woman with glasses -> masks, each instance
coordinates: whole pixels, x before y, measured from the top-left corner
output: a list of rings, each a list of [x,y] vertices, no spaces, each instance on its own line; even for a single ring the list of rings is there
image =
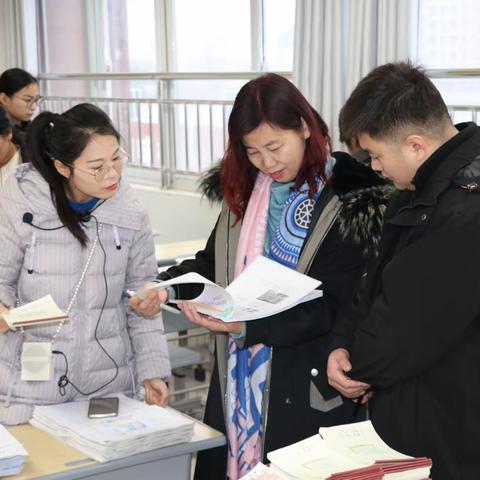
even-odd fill
[[[25,143],[28,162],[19,167],[0,193],[0,313],[50,294],[61,309],[68,314],[68,321],[16,330],[10,330],[4,320],[0,320],[0,423],[9,425],[27,422],[35,405],[71,401],[87,396],[107,396],[121,392],[142,397],[150,404],[166,405],[169,395],[165,380],[171,373],[161,316],[143,318],[128,308],[127,290],[136,290],[146,281],[155,278],[157,270],[153,239],[147,215],[133,191],[122,177],[125,154],[119,144],[119,135],[106,114],[92,104],[80,104],[60,115],[44,111],[31,122]],[[42,352],[36,364],[37,371],[46,366],[47,375],[32,382],[32,368],[26,361],[32,344]]]
[[[14,125],[13,132],[13,142],[23,148],[25,138],[26,130],[32,118],[42,99],[39,93],[38,80],[25,70],[18,68],[11,68],[3,72],[0,76],[0,103],[6,110],[10,116]]]
[[[0,186],[3,186],[7,179],[21,162],[21,156],[19,150],[12,140],[12,124],[9,117],[4,108],[0,106]]]

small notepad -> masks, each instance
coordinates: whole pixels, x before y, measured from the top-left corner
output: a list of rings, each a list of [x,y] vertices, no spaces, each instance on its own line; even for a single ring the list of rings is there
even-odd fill
[[[59,322],[63,320],[68,320],[68,315],[58,307],[51,295],[46,296],[17,308],[11,310],[7,313],[1,315],[11,330],[15,330],[20,327],[27,327]]]

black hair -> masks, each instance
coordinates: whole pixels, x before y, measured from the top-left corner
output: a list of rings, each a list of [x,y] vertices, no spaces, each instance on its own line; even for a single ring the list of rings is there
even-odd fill
[[[0,136],[4,136],[11,132],[13,127],[12,128],[12,123],[8,114],[4,108],[0,105]]]
[[[4,93],[10,97],[20,90],[29,85],[33,83],[38,83],[37,79],[25,70],[18,68],[12,68],[4,71],[0,76],[0,93]]]
[[[438,90],[422,69],[409,62],[387,63],[376,68],[360,81],[340,111],[339,119],[340,139],[348,144],[360,134],[364,133],[373,138],[393,138],[400,133],[404,133],[404,129],[414,127],[424,133],[435,137],[442,134],[447,124],[451,122],[447,107]]]
[[[26,157],[47,182],[50,187],[52,198],[61,221],[80,242],[85,247],[87,238],[80,221],[79,217],[71,207],[66,194],[67,179],[58,172],[54,164],[54,160],[58,160],[70,168],[75,160],[79,157],[91,139],[93,135],[111,135],[120,141],[120,135],[105,112],[92,104],[84,103],[73,107],[62,114],[57,114],[46,111],[41,113],[33,120],[28,129],[26,140]]]

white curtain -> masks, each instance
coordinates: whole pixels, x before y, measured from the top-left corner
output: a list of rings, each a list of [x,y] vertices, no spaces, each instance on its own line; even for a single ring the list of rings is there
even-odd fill
[[[0,73],[6,69],[14,67],[24,68],[36,76],[37,68],[36,14],[36,0],[0,0]]]
[[[339,149],[338,132],[338,114],[341,107],[359,80],[375,67],[387,62],[405,60],[411,56],[416,28],[416,4],[418,0],[297,0],[296,5],[294,62],[294,82],[323,117],[329,126],[334,147]]]

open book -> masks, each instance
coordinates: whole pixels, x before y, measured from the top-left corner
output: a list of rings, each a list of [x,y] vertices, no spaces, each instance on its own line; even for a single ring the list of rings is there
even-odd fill
[[[11,330],[16,330],[16,328],[21,327],[37,326],[39,325],[53,323],[68,319],[68,315],[60,309],[50,294],[39,299],[11,310],[7,313],[1,315]]]
[[[280,478],[291,479],[346,480],[388,479],[393,480],[421,480],[428,479],[432,461],[426,457],[416,458],[405,455],[391,448],[379,437],[370,421],[320,428],[319,435],[315,435],[304,440],[283,448],[268,453],[267,457],[271,462],[272,469],[279,474]]]
[[[215,317],[227,322],[252,320],[269,316],[288,309],[297,304],[317,298],[322,296],[322,291],[317,289],[321,282],[282,265],[263,256],[259,256],[225,289],[196,273],[189,273],[158,284],[152,288],[161,289],[169,286],[193,283],[199,283],[205,285],[202,293],[194,299],[189,301],[193,302],[200,313]],[[144,297],[149,290],[142,290],[137,294]],[[177,298],[169,303],[179,303],[185,299]]]

